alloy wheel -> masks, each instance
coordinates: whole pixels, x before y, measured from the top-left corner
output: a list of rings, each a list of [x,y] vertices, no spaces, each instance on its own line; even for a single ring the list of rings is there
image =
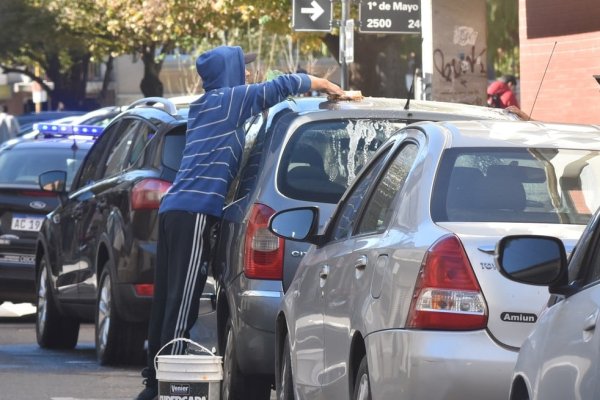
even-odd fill
[[[97,331],[99,350],[102,354],[106,349],[108,339],[109,331],[111,324],[111,309],[112,305],[111,286],[111,281],[108,274],[102,282],[102,286],[99,294],[98,307],[98,320],[97,322],[98,326]]]

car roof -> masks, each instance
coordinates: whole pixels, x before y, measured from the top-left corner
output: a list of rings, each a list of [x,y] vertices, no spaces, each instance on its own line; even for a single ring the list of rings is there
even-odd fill
[[[411,126],[420,126],[424,129],[431,129],[435,127],[445,130],[451,137],[451,147],[529,147],[552,148],[566,148],[600,150],[600,125],[591,125],[541,122],[537,121],[509,121],[473,120],[471,121],[451,121],[415,123]]]
[[[389,117],[408,118],[415,120],[447,120],[468,118],[473,119],[489,119],[520,120],[516,115],[505,110],[487,107],[457,103],[441,102],[425,100],[410,100],[409,109],[405,110],[407,99],[388,98],[366,97],[359,101],[328,101],[326,97],[300,97],[287,100],[275,106],[274,109],[288,108],[302,114],[313,113],[319,111],[333,111],[363,118],[370,115],[374,117]]]
[[[71,148],[75,142],[79,148],[89,149],[96,139],[88,136],[71,136],[69,137],[58,137],[37,139],[22,141],[18,141],[12,144],[8,144],[4,146],[0,147],[0,150],[7,150],[16,148],[23,149]]]

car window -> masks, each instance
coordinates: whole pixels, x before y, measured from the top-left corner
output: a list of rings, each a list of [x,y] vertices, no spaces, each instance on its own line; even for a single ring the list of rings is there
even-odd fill
[[[330,230],[331,234],[329,239],[333,241],[341,240],[346,238],[350,235],[360,207],[361,201],[365,196],[374,179],[379,173],[384,166],[385,156],[389,150],[381,153],[376,160],[371,163],[368,171],[366,171],[361,180],[356,182],[352,188],[352,191],[342,204],[338,208],[338,210],[333,218],[333,224]]]
[[[417,145],[413,143],[409,143],[403,146],[378,183],[366,205],[356,233],[360,234],[380,232],[386,228],[390,220],[392,213],[392,202],[396,194],[401,190],[415,160],[417,155],[418,149]]]
[[[571,255],[569,262],[569,282],[578,286],[585,286],[597,282],[600,278],[600,212],[596,212],[579,239],[576,246]]]
[[[128,154],[133,144],[136,140],[138,131],[143,124],[143,122],[139,120],[125,122],[129,124],[127,124],[125,129],[122,129],[120,133],[113,143],[108,153],[104,167],[103,177],[113,176],[119,173],[128,166],[129,162]],[[142,131],[146,131],[143,128]]]
[[[87,148],[81,148],[81,146],[74,146],[69,148],[50,147],[30,148],[22,148],[16,147],[12,149],[0,152],[0,184],[25,184],[38,185],[39,175],[46,171],[55,170],[67,171],[67,189],[68,189],[84,157],[87,152]]]
[[[162,157],[162,164],[173,171],[178,171],[180,166],[185,146],[185,142],[186,138],[185,133],[185,126],[171,132],[165,136],[164,141]]]
[[[283,152],[278,178],[278,187],[284,195],[299,200],[331,203],[335,204],[358,173],[384,141],[405,124],[387,120],[377,120],[359,119],[353,120],[343,119],[318,121],[305,124],[296,131]]]
[[[123,125],[124,121],[123,122],[115,124],[104,130],[101,136],[96,141],[86,157],[73,186],[73,189],[78,189],[96,181],[103,171],[103,169],[97,167],[102,164],[102,161],[108,149],[112,143],[114,138],[119,134],[121,125]]]
[[[435,222],[505,222],[575,224],[586,224],[600,203],[600,153],[595,151],[563,149],[513,148],[454,148],[445,151],[436,177],[432,201],[432,216]]]

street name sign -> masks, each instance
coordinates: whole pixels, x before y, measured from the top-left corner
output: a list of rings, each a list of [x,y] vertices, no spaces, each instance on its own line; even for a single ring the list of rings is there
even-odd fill
[[[360,1],[359,15],[360,25],[359,30],[363,33],[404,33],[417,34],[421,33],[421,0],[396,1],[390,0],[374,0],[364,1]]]
[[[292,28],[296,31],[325,31],[329,32],[331,30],[332,4],[331,0],[293,0]]]

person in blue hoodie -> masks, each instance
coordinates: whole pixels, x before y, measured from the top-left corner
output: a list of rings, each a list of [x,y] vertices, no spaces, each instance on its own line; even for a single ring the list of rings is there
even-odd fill
[[[155,287],[148,333],[148,352],[147,367],[142,371],[145,387],[138,396],[138,400],[154,399],[158,397],[158,385],[154,363],[154,358],[161,348],[175,338],[189,338],[190,330],[197,318],[199,307],[199,299],[207,279],[209,248],[209,236],[212,226],[219,220],[230,185],[237,173],[245,142],[243,125],[247,119],[265,110],[288,97],[312,91],[322,91],[330,95],[344,95],[343,89],[328,80],[301,73],[282,75],[263,83],[245,84],[249,74],[244,65],[256,59],[254,54],[245,54],[238,46],[221,46],[201,54],[196,61],[196,68],[201,78],[205,93],[190,105],[186,142],[180,167],[172,186],[162,199],[159,211],[159,228],[155,277]],[[172,354],[183,354],[185,349],[184,341],[176,341],[165,349]]]

